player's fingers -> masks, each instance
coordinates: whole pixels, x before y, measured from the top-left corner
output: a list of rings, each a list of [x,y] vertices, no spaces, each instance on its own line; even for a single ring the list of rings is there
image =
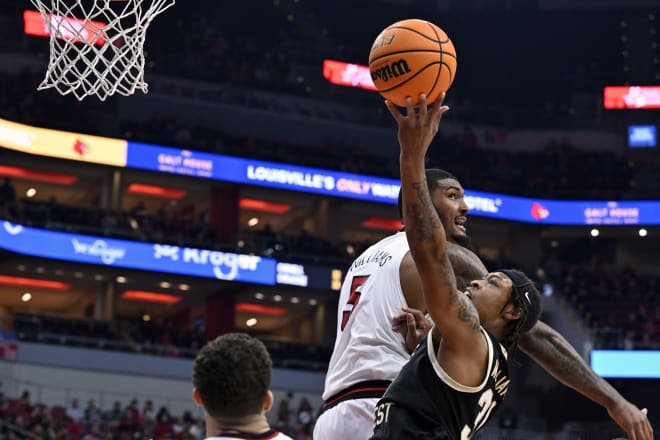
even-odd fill
[[[407,314],[407,322],[408,330],[414,332],[416,329],[416,324],[414,316],[411,314]]]
[[[438,106],[442,106],[442,105],[444,101],[446,96],[446,92],[442,92],[439,97],[436,102],[437,102]]]
[[[385,104],[388,110],[394,119],[398,122],[400,122],[404,117],[399,110],[395,107],[393,103],[388,100],[385,100]]]
[[[408,322],[406,321],[404,322],[396,322],[392,323],[392,327],[394,330],[395,326],[397,328],[402,328],[400,327]]]
[[[641,411],[642,413],[645,417],[644,419],[642,428],[644,432],[644,436],[643,438],[644,440],[649,439],[653,439],[654,432],[652,427],[648,419],[648,409],[644,407]]]
[[[419,310],[406,307],[403,307],[402,310],[407,314],[412,314],[416,322],[420,322],[423,324],[426,320],[426,318],[424,314]]]
[[[407,113],[406,115],[409,121],[413,126],[415,125],[417,120],[417,116],[413,105],[413,102],[411,97],[407,97],[406,100],[406,107]]]
[[[424,93],[420,93],[419,98],[419,104],[418,106],[419,112],[418,112],[420,117],[424,117],[427,115],[428,111],[427,99],[425,94]]]

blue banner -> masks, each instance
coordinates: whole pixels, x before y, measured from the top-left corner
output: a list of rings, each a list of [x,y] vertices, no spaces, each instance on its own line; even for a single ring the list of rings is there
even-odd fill
[[[602,377],[611,378],[660,378],[660,351],[655,351],[633,350],[629,351],[619,350],[593,350],[591,353],[591,366],[594,371]]]
[[[398,180],[374,177],[235,157],[129,142],[127,162],[128,167],[227,181],[231,182],[313,193],[383,203],[396,204],[400,184]],[[466,190],[465,197],[473,215],[489,217],[505,220],[531,223],[565,225],[660,225],[660,201],[565,201],[527,198]]]
[[[400,184],[398,180],[367,176],[278,163],[255,160],[145,144],[129,142],[126,166],[134,168],[214,179],[238,183],[312,193],[384,203],[396,203]]]
[[[660,224],[660,202],[652,201],[564,201],[540,199],[533,199],[466,190],[465,194],[466,202],[471,209],[470,214],[507,220],[543,224],[572,225],[655,225]]]
[[[232,281],[271,285],[275,285],[276,263],[274,259],[256,256],[161,244],[145,243],[36,229],[4,221],[0,230],[0,247],[13,252],[38,257],[92,264],[161,272]]]

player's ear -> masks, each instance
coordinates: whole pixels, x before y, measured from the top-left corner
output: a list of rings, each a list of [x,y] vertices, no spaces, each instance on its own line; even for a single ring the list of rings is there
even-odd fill
[[[274,398],[273,394],[271,390],[269,390],[264,398],[263,406],[264,412],[268,412],[272,407],[274,403]]]
[[[513,303],[509,303],[504,307],[503,314],[504,318],[508,320],[508,321],[515,320],[520,318],[522,314],[522,310],[519,308],[515,307]]]
[[[192,398],[196,405],[200,407],[203,407],[201,397],[197,389],[195,388],[193,388],[192,394]]]

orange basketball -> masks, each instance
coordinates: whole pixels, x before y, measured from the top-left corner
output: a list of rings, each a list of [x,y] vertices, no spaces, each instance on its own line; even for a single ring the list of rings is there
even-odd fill
[[[389,26],[379,34],[372,46],[369,58],[369,68],[372,80],[379,91],[385,98],[399,106],[406,106],[405,100],[409,95],[413,100],[413,104],[417,105],[420,93],[426,93],[428,103],[434,102],[442,92],[447,91],[454,79],[457,66],[456,52],[452,42],[444,31],[432,23],[418,19],[409,19],[397,22]]]

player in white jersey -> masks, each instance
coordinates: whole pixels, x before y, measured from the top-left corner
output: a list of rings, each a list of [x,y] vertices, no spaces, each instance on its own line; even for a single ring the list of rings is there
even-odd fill
[[[314,440],[357,439],[367,439],[371,434],[376,403],[410,357],[403,335],[392,330],[392,318],[397,315],[405,308],[425,309],[420,282],[413,261],[409,254],[408,243],[404,232],[398,232],[381,240],[364,251],[350,266],[341,288],[338,311],[337,336],[325,381],[322,412],[315,425]],[[443,205],[443,211],[452,215],[450,232],[456,241],[467,243],[463,225],[468,208],[456,189],[461,186],[449,172],[437,170],[428,170],[429,182],[434,182],[433,190],[438,189],[438,204]]]
[[[193,401],[204,409],[207,439],[222,440],[228,439],[291,440],[291,438],[272,429],[265,415],[273,405],[273,395],[269,388],[271,379],[272,361],[267,349],[261,341],[243,333],[230,333],[221,336],[207,343],[200,351],[195,360],[193,368]]]
[[[403,344],[411,351],[417,338],[425,329],[420,311],[426,311],[421,281],[403,234],[399,233],[381,240],[358,257],[349,270],[343,283],[338,306],[337,337],[327,373],[323,398],[325,402],[314,429],[314,440],[367,440],[372,433],[376,403],[409,358]],[[651,440],[645,433],[651,430],[646,414],[624,398],[611,386],[591,370],[564,337],[540,320],[519,342],[519,347],[555,378],[605,408],[613,420],[633,438]],[[463,291],[472,280],[484,278],[488,271],[477,255],[466,247],[469,242],[465,226],[468,209],[461,184],[453,175],[443,170],[430,169],[426,171],[426,179],[433,203],[447,235],[447,251],[459,290]],[[402,305],[418,310],[415,314],[407,308],[402,327],[409,334],[407,339],[393,330],[393,317],[400,317]],[[392,261],[379,265],[385,259],[377,253],[391,251]],[[399,214],[402,219],[401,203],[399,199]],[[397,247],[397,242],[401,247],[400,251],[390,250]]]

